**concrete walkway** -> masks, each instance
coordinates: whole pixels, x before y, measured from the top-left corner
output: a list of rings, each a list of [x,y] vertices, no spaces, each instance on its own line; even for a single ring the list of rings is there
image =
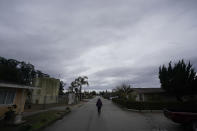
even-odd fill
[[[52,125],[46,128],[45,131],[183,131],[180,126],[168,120],[164,117],[162,113],[143,113],[128,111],[123,110],[112,103],[111,101],[102,99],[104,105],[102,109],[101,115],[98,115],[97,111],[95,106],[97,98],[93,99],[82,106],[78,108],[75,108],[71,113],[66,116],[61,120],[58,121]]]

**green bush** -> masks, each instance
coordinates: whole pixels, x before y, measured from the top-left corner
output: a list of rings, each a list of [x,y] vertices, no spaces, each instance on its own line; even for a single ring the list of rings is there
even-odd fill
[[[185,110],[196,111],[197,109],[197,104],[195,103],[188,103],[172,102],[139,102],[123,99],[116,98],[112,99],[113,102],[117,104],[123,106],[121,107],[125,107],[129,109],[144,110],[160,110],[166,108],[168,108],[176,110]]]

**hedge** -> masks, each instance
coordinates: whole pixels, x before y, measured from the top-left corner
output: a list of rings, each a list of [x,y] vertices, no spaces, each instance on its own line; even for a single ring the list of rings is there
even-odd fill
[[[186,110],[195,111],[196,113],[197,109],[197,104],[192,103],[188,103],[172,102],[141,102],[131,101],[124,99],[115,98],[111,100],[113,101],[113,102],[123,107],[125,107],[129,109],[144,110],[160,110],[166,108],[172,109],[175,110]]]

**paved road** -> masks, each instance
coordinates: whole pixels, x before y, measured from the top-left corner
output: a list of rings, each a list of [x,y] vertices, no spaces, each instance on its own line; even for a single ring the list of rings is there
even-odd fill
[[[100,116],[97,113],[96,107],[95,105],[97,98],[91,100],[84,105],[76,109],[75,109],[68,115],[61,120],[58,121],[52,125],[46,128],[45,131],[182,131],[180,126],[168,120],[164,117],[162,113],[142,113],[127,111],[123,110],[112,103],[111,101],[102,99],[104,107],[103,105],[102,112]]]

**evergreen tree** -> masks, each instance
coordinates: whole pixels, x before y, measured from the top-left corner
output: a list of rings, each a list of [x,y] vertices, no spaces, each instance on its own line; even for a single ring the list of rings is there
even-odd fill
[[[161,89],[162,88],[171,94],[175,95],[179,101],[183,101],[182,98],[184,96],[192,96],[196,94],[197,92],[196,82],[197,80],[196,73],[190,62],[187,64],[183,61],[185,60],[182,60],[177,63],[174,64],[174,67],[170,61],[167,68],[165,65],[159,67],[159,77],[161,85]]]

